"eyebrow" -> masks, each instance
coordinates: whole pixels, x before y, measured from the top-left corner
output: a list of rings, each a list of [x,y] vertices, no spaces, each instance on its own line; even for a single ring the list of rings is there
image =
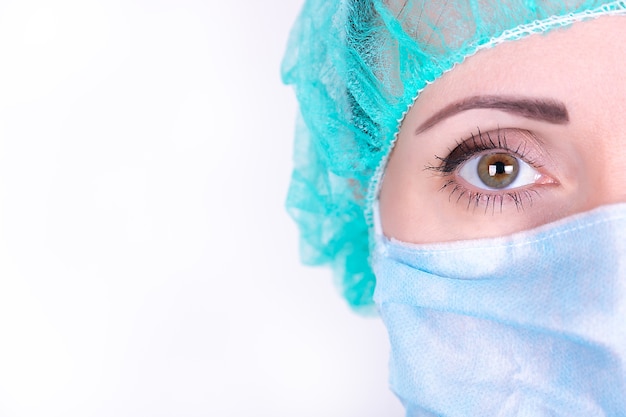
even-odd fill
[[[419,134],[431,128],[438,123],[445,119],[462,112],[473,109],[494,109],[499,110],[526,118],[548,122],[554,124],[566,124],[570,121],[566,106],[562,102],[551,99],[537,99],[503,96],[473,96],[448,105],[431,116],[416,129],[415,134]]]

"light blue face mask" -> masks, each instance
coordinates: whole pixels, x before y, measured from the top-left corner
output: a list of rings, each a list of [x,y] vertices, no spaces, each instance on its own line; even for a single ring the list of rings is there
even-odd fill
[[[624,369],[626,357],[626,203],[600,208],[531,230],[506,237],[429,245],[413,245],[390,240],[378,233],[373,262],[377,283],[374,297],[389,333],[392,351],[390,365],[391,387],[405,405],[408,416],[534,416],[626,416],[626,379]]]

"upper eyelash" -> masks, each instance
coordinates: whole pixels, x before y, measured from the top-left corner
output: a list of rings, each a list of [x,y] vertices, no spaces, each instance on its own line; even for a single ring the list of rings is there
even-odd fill
[[[444,175],[448,175],[454,172],[458,167],[478,153],[490,150],[501,150],[506,151],[524,160],[530,165],[536,168],[539,167],[533,161],[527,160],[526,143],[524,140],[517,148],[512,148],[508,145],[505,132],[499,128],[495,132],[495,139],[491,132],[483,133],[478,128],[478,133],[471,135],[469,139],[457,141],[457,146],[451,150],[446,157],[435,156],[437,160],[442,162],[438,165],[427,165],[426,169],[438,172]]]

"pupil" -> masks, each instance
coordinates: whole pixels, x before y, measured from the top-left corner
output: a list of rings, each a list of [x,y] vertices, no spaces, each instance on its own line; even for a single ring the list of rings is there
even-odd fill
[[[496,170],[496,174],[501,174],[505,173],[505,165],[503,162],[499,161],[495,163]]]

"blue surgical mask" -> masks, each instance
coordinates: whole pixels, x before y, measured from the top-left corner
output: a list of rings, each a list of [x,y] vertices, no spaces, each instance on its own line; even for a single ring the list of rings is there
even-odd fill
[[[387,239],[379,231],[373,261],[377,282],[375,300],[388,330],[391,346],[390,375],[391,387],[405,405],[408,416],[482,416],[564,416],[626,416],[626,203],[603,207],[528,231],[504,237],[441,244],[415,245]]]

